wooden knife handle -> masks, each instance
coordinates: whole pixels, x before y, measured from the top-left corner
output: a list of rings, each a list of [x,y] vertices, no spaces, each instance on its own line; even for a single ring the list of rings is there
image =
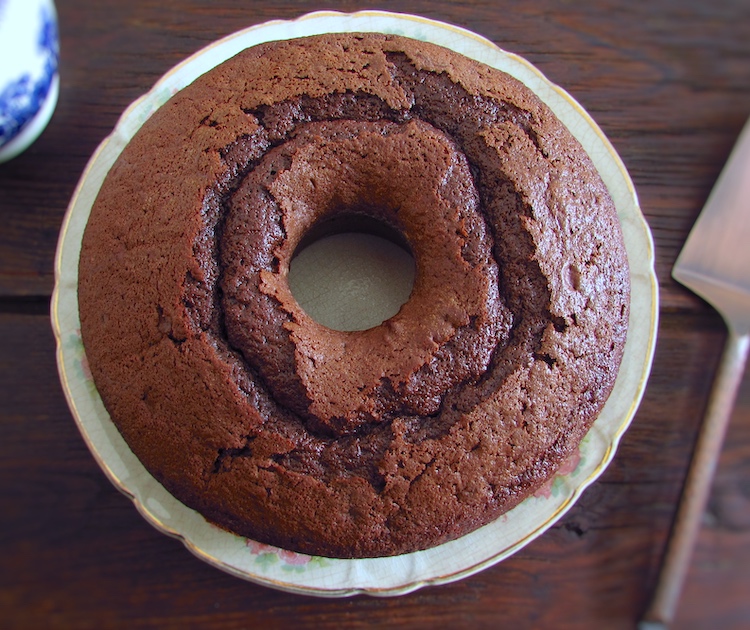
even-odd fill
[[[739,386],[741,382],[750,346],[750,334],[736,334],[731,328],[709,399],[705,416],[699,433],[665,555],[654,596],[639,628],[643,630],[668,627],[674,617],[683,583],[688,571],[690,559],[700,528],[703,513],[707,503],[716,466]]]

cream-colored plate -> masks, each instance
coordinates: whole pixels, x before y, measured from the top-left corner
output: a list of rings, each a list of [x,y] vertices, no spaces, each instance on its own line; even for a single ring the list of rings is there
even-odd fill
[[[596,124],[570,95],[551,83],[528,62],[495,46],[492,42],[463,29],[415,16],[368,11],[351,14],[316,12],[292,21],[273,21],[238,32],[207,47],[168,72],[150,92],[126,109],[115,129],[93,155],[79,183],[66,214],[56,257],[56,284],[52,304],[52,319],[58,347],[59,371],[68,402],[87,445],[111,481],[132,500],[145,518],[161,531],[180,538],[191,551],[204,560],[235,575],[278,589],[321,596],[347,596],[359,593],[394,595],[410,592],[426,584],[446,583],[468,576],[506,558],[547,530],[570,508],[586,487],[598,478],[613,457],[618,441],[631,421],[642,396],[651,365],[657,328],[658,300],[651,235],[641,213],[634,187],[619,157]],[[140,125],[175,93],[199,76],[245,48],[264,42],[330,32],[367,32],[398,34],[439,44],[512,74],[539,95],[568,127],[592,157],[614,199],[623,228],[631,266],[632,300],[629,332],[623,365],[610,399],[581,446],[579,456],[570,461],[551,484],[496,521],[457,540],[426,551],[389,558],[345,560],[305,556],[270,547],[232,535],[206,522],[200,515],[178,502],[145,471],[116,430],[103,406],[89,373],[80,336],[77,294],[77,271],[82,236],[92,204],[107,172]]]

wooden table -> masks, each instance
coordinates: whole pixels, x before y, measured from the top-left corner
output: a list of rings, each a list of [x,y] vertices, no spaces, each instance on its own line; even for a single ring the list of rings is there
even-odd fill
[[[464,26],[527,58],[579,100],[603,128],[628,167],[655,238],[661,302],[661,323],[653,371],[642,405],[610,468],[553,529],[510,559],[471,578],[397,598],[328,600],[285,594],[233,578],[197,560],[177,542],[155,531],[106,479],[87,450],[68,409],[58,380],[48,313],[57,236],[68,201],[91,153],[111,130],[122,110],[176,63],[221,35],[273,18],[292,18],[316,8],[359,9],[360,3],[261,2],[230,0],[212,4],[195,0],[59,0],[62,92],[53,120],[39,141],[21,157],[0,167],[0,392],[0,627],[262,627],[331,628],[376,625],[395,627],[633,628],[652,588],[724,336],[724,325],[713,310],[671,280],[669,271],[750,110],[750,4],[745,0],[652,0],[642,3],[619,0],[508,2],[379,2],[367,7],[415,13]],[[745,376],[675,628],[737,628],[750,626],[750,378]]]

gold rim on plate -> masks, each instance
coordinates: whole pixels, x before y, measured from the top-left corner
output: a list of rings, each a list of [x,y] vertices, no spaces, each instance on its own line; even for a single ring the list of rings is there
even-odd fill
[[[644,392],[653,359],[658,323],[658,294],[652,237],[640,209],[634,186],[619,156],[598,126],[576,100],[521,57],[505,51],[487,39],[462,28],[418,16],[366,10],[349,14],[321,10],[290,21],[274,20],[239,31],[207,46],[167,72],[154,87],[125,110],[111,135],[100,144],[83,173],[65,215],[57,249],[51,315],[57,347],[58,368],[66,399],[86,444],[111,482],[132,500],[144,518],[163,533],[178,538],[197,557],[233,575],[280,590],[324,597],[344,597],[362,593],[380,596],[405,594],[423,586],[453,582],[504,560],[546,531],[570,509],[583,491],[601,475],[613,457],[620,439],[631,423]],[[80,336],[77,295],[77,273],[82,235],[93,203],[107,172],[142,123],[174,94],[207,71],[246,48],[265,42],[333,32],[382,32],[433,42],[511,74],[529,87],[553,110],[588,152],[607,185],[619,215],[631,268],[631,313],[623,363],[610,398],[582,444],[575,460],[541,491],[491,523],[463,537],[428,550],[393,557],[346,560],[306,556],[260,544],[220,530],[172,497],[141,465],[117,431],[102,404],[89,373]]]

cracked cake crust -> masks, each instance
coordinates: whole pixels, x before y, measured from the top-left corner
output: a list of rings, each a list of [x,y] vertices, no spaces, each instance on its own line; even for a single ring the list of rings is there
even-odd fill
[[[320,36],[256,46],[219,66],[176,95],[144,124],[109,172],[86,225],[79,268],[79,304],[84,345],[98,391],[117,428],[146,468],[176,497],[222,527],[257,540],[299,552],[336,557],[384,556],[425,549],[472,531],[510,509],[548,480],[587,432],[613,387],[626,337],[629,302],[628,268],[615,208],[589,157],[550,111],[526,88],[509,76],[436,46],[395,36],[350,34]],[[381,224],[398,233],[414,254],[417,271],[412,295],[396,316],[367,331],[335,332],[312,321],[292,298],[286,278],[294,250],[311,232],[358,224]]]

